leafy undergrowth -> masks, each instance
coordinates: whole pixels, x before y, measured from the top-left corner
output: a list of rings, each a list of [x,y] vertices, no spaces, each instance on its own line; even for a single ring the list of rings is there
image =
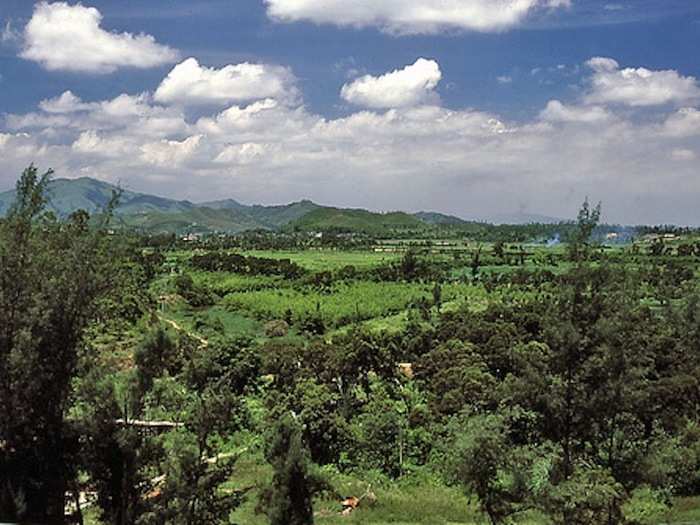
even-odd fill
[[[372,483],[371,490],[376,496],[376,503],[362,506],[349,517],[340,515],[342,508],[338,500],[328,497],[317,499],[314,504],[316,523],[330,525],[345,523],[399,524],[476,524],[479,514],[474,504],[457,490],[433,484],[389,483],[385,481],[377,485]],[[262,484],[271,478],[271,469],[258,458],[246,457],[238,461],[232,487],[241,488]],[[257,512],[259,492],[257,488],[248,492],[246,500],[232,515],[233,523],[252,525],[265,525],[269,522],[263,513]],[[363,496],[369,484],[356,477],[335,473],[327,476],[335,490],[344,497],[349,496]]]
[[[436,481],[410,477],[393,482],[372,480],[371,490],[376,496],[375,504],[362,506],[349,516],[342,516],[340,503],[336,499],[325,497],[315,501],[315,523],[323,525],[337,525],[351,523],[379,525],[459,525],[480,525],[487,522],[479,511],[476,498],[469,499],[459,490],[445,486]],[[271,479],[271,469],[258,455],[250,455],[239,460],[231,487],[240,488],[255,486],[259,487]],[[674,507],[666,516],[660,517],[660,523],[671,525],[685,525],[700,523],[700,497],[678,499]],[[268,525],[268,520],[264,513],[257,512],[259,492],[257,488],[249,492],[244,502],[232,515],[232,522],[241,525]],[[354,496],[361,497],[366,491],[370,481],[356,476],[339,474],[327,473],[327,478],[342,497]],[[518,516],[514,523],[525,525],[549,525],[549,521],[543,516],[534,512]]]
[[[431,481],[413,479],[409,477],[401,481],[372,483],[371,490],[376,496],[375,504],[362,506],[350,516],[342,516],[340,503],[329,496],[315,501],[315,523],[322,525],[331,525],[352,523],[378,525],[479,525],[486,522],[478,510],[475,498],[471,501],[458,490]],[[230,524],[247,525],[265,525],[269,523],[265,514],[258,509],[260,489],[271,479],[272,473],[270,468],[258,454],[247,454],[236,463],[233,479],[224,488],[238,490],[249,489],[243,503],[231,516]],[[661,523],[672,525],[687,525],[700,523],[700,497],[678,499],[673,509],[665,516],[659,518]],[[363,496],[369,483],[355,476],[333,473],[328,476],[335,489],[343,496]],[[549,525],[549,520],[533,513],[520,516],[516,523],[524,525]],[[90,509],[86,514],[85,525],[102,525],[97,519],[95,509]]]
[[[687,525],[700,523],[700,496],[691,497],[679,498],[674,502],[674,506],[665,518],[665,523],[681,525],[682,524]]]

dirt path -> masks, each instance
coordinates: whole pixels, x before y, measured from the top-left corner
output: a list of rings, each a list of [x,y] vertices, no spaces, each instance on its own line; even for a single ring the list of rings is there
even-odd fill
[[[160,314],[157,314],[158,319],[163,322],[170,325],[178,331],[182,332],[186,334],[190,337],[198,341],[202,347],[206,347],[210,344],[206,339],[199,335],[193,332],[188,330],[175,321],[171,319],[165,317]]]

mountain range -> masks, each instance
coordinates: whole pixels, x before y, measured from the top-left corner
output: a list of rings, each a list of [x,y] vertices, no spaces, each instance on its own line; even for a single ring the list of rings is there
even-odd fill
[[[421,212],[413,214],[402,212],[377,213],[361,209],[348,209],[323,206],[307,200],[277,206],[245,205],[233,199],[196,203],[185,200],[175,200],[121,189],[119,204],[115,211],[116,218],[125,226],[136,228],[149,233],[209,233],[218,232],[237,233],[250,230],[335,231],[361,232],[375,234],[389,233],[396,230],[408,231],[440,226],[464,226],[477,222],[435,212]],[[48,209],[62,218],[79,209],[83,209],[91,213],[98,213],[108,204],[117,187],[95,179],[85,177],[76,179],[53,179],[48,186]],[[15,199],[15,190],[0,193],[0,217],[7,213]],[[509,216],[513,223],[535,222],[530,220],[517,221],[517,217]],[[543,218],[539,222],[559,222],[558,219]]]

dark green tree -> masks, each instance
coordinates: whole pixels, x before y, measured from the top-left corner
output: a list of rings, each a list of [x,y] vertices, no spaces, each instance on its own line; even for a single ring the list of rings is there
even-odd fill
[[[41,173],[32,165],[23,172],[16,186],[16,199],[0,227],[0,382],[0,521],[29,521],[45,523],[63,522],[65,495],[71,471],[65,460],[71,434],[65,415],[85,328],[95,316],[96,300],[114,285],[110,269],[116,259],[106,234],[105,226],[110,214],[108,209],[102,223],[95,228],[88,228],[86,214],[78,212],[62,223],[45,212],[47,185],[53,172]]]
[[[568,254],[571,261],[578,262],[582,260],[586,260],[590,254],[590,244],[593,233],[600,221],[602,205],[600,201],[593,209],[586,197],[578,213],[576,227],[572,233],[568,245]]]
[[[527,448],[519,447],[509,439],[506,421],[503,415],[491,415],[469,417],[458,427],[456,440],[452,443],[448,462],[451,478],[464,487],[468,494],[477,496],[482,510],[492,525],[504,524],[515,514],[530,508],[529,489],[529,473],[534,456]]]
[[[433,299],[433,303],[439,313],[442,305],[442,289],[440,283],[436,282],[432,290]]]
[[[308,525],[314,523],[312,503],[313,489],[314,482],[310,474],[308,451],[303,441],[301,429],[293,416],[288,414],[281,418],[275,429],[274,435],[267,456],[268,460],[273,468],[273,477],[271,486],[267,495],[266,512],[270,520],[271,525]]]

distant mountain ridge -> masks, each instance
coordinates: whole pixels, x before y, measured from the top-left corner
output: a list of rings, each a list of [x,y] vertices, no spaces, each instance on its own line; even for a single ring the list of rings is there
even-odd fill
[[[245,213],[265,227],[273,228],[278,228],[288,223],[299,219],[305,215],[323,207],[309,200],[304,200],[284,205],[269,206],[255,205],[250,206],[241,204],[231,198],[226,200],[203,203],[200,206],[223,210],[236,210]]]
[[[115,212],[119,220],[124,225],[152,233],[213,233],[217,232],[236,233],[258,229],[273,230],[318,232],[329,231],[340,232],[357,232],[380,235],[398,231],[420,230],[429,227],[453,227],[465,226],[476,223],[455,216],[434,212],[420,212],[413,214],[399,211],[383,213],[372,212],[364,209],[349,209],[323,206],[307,200],[277,206],[245,205],[231,198],[201,203],[172,199],[126,190],[120,190],[114,185],[87,177],[75,179],[55,179],[50,182],[48,190],[48,208],[61,218],[81,208],[93,214],[105,208],[115,191],[121,191],[120,203]],[[15,199],[15,190],[0,193],[0,218],[7,213]]]
[[[99,212],[108,204],[114,191],[121,191],[119,207],[114,211],[123,225],[151,232],[186,233],[237,232],[259,229],[276,229],[319,207],[308,200],[281,206],[247,206],[230,199],[199,204],[184,200],[177,200],[124,190],[119,190],[115,185],[85,177],[77,179],[53,179],[48,186],[48,209],[63,218],[76,210],[83,209],[91,213]],[[15,190],[0,193],[0,216],[6,215],[15,198]]]

